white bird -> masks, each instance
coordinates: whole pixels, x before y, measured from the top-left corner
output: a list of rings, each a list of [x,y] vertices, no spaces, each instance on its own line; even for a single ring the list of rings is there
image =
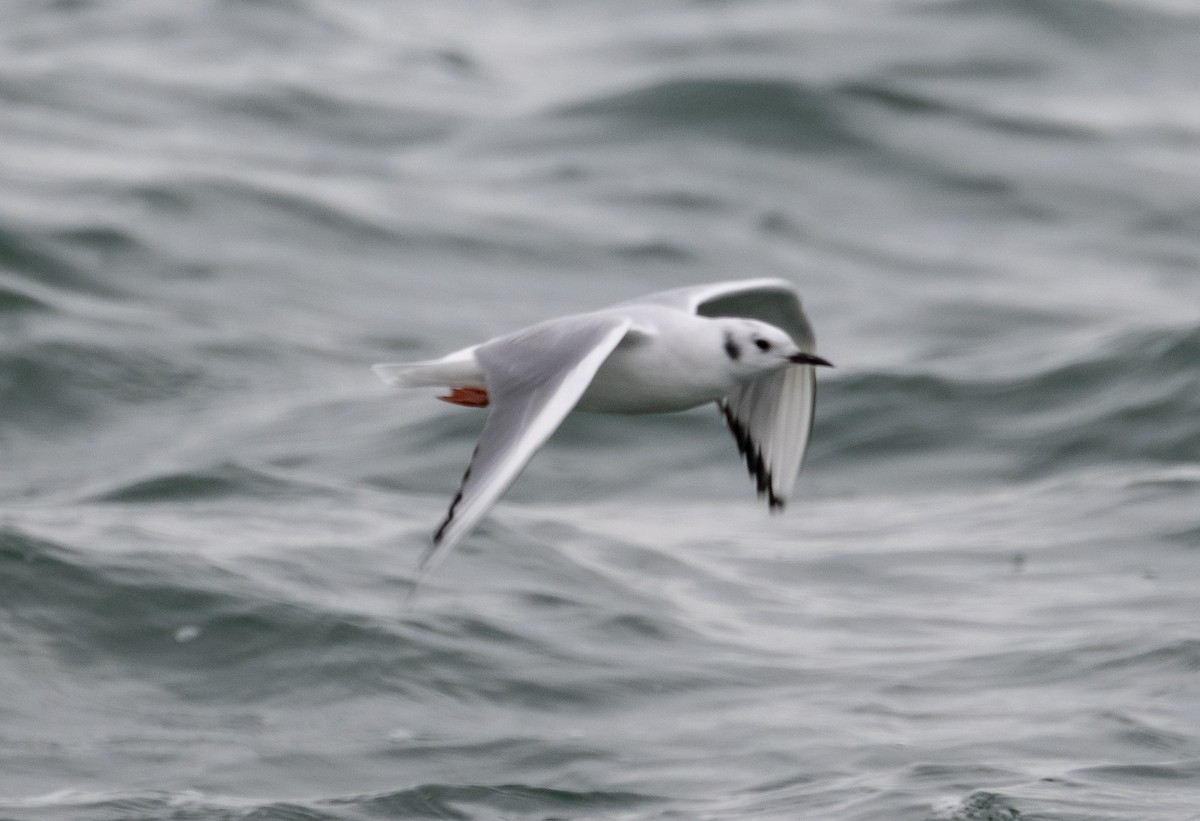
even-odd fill
[[[552,319],[430,361],[374,365],[374,371],[386,384],[404,387],[445,387],[451,391],[442,400],[470,407],[491,407],[460,487],[419,565],[421,577],[468,535],[572,410],[630,414],[679,411],[716,401],[758,486],[773,511],[782,509],[793,488],[812,428],[815,397],[815,367],[831,365],[813,352],[816,340],[793,285],[781,279],[754,279],[683,288],[649,295],[597,311]]]

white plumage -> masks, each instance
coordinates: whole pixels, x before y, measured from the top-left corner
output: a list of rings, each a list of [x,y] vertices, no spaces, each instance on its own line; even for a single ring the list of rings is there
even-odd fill
[[[758,279],[711,284],[657,293],[594,312],[558,318],[429,361],[375,365],[374,370],[386,383],[402,387],[443,386],[450,389],[447,402],[491,408],[461,485],[420,564],[423,575],[470,532],[572,410],[618,413],[670,412],[717,401],[758,488],[773,510],[783,508],[792,491],[811,431],[815,398],[814,366],[830,364],[813,353],[815,337],[793,286],[782,279]]]

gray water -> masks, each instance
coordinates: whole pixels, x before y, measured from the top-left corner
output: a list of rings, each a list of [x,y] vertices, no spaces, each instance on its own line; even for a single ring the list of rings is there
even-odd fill
[[[4,2],[0,58],[0,817],[19,819],[939,819],[1200,819],[1200,11],[1185,0],[761,0],[757,2],[265,0],[190,2]],[[811,453],[787,513],[767,515],[714,408],[657,417],[572,416],[472,537],[404,607],[417,560],[457,486],[483,415],[377,384],[372,362],[431,357],[543,319],[681,285],[760,275],[786,277],[799,287],[825,356]]]

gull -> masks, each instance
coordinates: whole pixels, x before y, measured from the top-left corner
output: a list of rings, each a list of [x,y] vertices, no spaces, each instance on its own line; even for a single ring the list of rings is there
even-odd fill
[[[402,387],[440,387],[450,390],[441,400],[468,407],[490,408],[462,482],[419,565],[417,582],[470,533],[517,478],[533,456],[573,410],[627,414],[676,412],[716,401],[757,486],[772,511],[782,510],[793,489],[812,429],[815,398],[815,367],[832,364],[814,353],[815,337],[793,284],[781,279],[753,279],[687,287],[648,295],[596,311],[555,318],[430,361],[377,364],[372,369],[386,384]]]

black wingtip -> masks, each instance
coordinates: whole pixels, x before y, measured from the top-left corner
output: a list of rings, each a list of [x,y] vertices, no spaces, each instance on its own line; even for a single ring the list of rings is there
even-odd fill
[[[468,463],[455,495],[450,504],[445,517],[433,534],[431,547],[427,551],[422,563],[432,554],[441,543],[448,527],[454,519],[457,507],[462,500],[466,484],[470,476],[479,448],[477,444]]]
[[[781,512],[786,505],[786,500],[776,495],[773,476],[767,466],[761,450],[751,437],[748,430],[734,415],[727,404],[719,401],[718,406],[735,439],[740,453],[743,457],[749,472],[755,483],[758,496],[767,498],[770,512]]]
[[[453,520],[455,509],[462,497],[462,492],[460,489],[456,494],[445,517],[436,529],[432,537],[432,543],[426,554],[430,553],[439,546],[445,535],[446,530]]]
[[[451,517],[447,516],[440,524],[432,535],[431,544],[429,548],[427,548],[427,552],[431,551],[439,545],[444,537],[445,531],[450,523]]]
[[[423,571],[427,566],[429,562],[440,546],[444,529],[444,524],[434,536],[428,545],[426,546],[419,559],[417,565],[418,572]]]

